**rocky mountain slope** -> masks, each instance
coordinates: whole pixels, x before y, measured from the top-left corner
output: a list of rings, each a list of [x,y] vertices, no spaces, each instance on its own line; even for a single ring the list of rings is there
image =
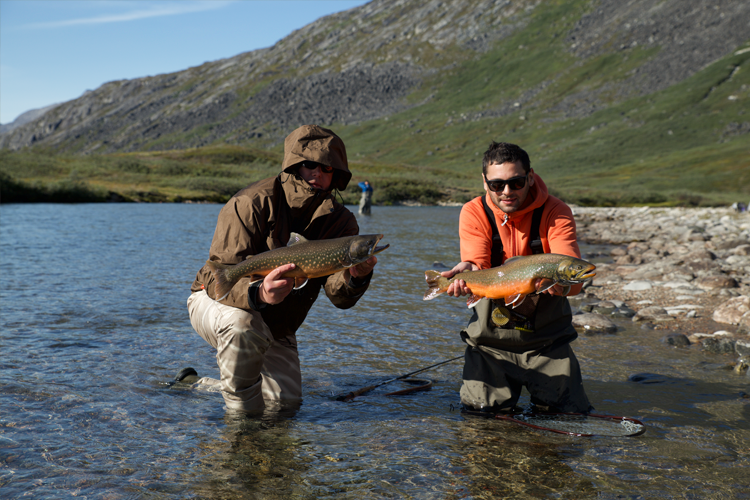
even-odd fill
[[[42,116],[47,112],[57,106],[59,104],[53,104],[45,107],[26,111],[20,115],[12,122],[0,125],[0,134],[6,133],[25,124],[33,121]]]
[[[474,121],[516,113],[521,109],[534,109],[550,121],[586,116],[638,95],[649,95],[684,81],[716,60],[743,49],[750,38],[750,2],[731,0],[566,0],[543,2],[536,0],[430,0],[417,3],[409,0],[374,0],[366,5],[320,19],[280,40],[276,45],[173,73],[144,78],[109,82],[75,100],[58,105],[34,120],[0,135],[0,147],[11,149],[46,146],[69,152],[96,153],[187,148],[222,142],[268,148],[276,146],[288,131],[305,122],[330,125],[363,124],[415,108],[424,108],[426,113],[448,112]],[[486,91],[500,96],[479,106],[458,99],[437,104],[436,95],[447,92],[456,96],[462,89],[446,86],[444,77],[475,64],[484,64],[499,44],[515,36],[528,42],[518,45],[518,51],[529,50],[528,80]],[[533,54],[555,50],[573,62],[563,70],[547,65],[533,65]],[[565,79],[570,67],[587,68],[608,74],[594,83],[584,78]],[[541,101],[538,95],[557,85],[566,88]],[[628,63],[621,66],[604,63],[612,56]],[[493,71],[501,74],[508,69],[496,64]],[[485,82],[494,86],[493,74],[486,75]]]

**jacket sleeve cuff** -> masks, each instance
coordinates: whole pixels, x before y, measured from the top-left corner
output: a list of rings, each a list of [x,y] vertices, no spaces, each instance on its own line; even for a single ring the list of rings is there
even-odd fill
[[[350,275],[350,280],[349,278],[348,286],[352,288],[358,288],[368,285],[373,275],[373,270],[369,274],[363,277],[354,277]]]
[[[263,281],[258,281],[251,284],[248,289],[248,304],[250,309],[255,311],[259,311],[265,308],[267,304],[260,301],[258,297],[259,291]]]

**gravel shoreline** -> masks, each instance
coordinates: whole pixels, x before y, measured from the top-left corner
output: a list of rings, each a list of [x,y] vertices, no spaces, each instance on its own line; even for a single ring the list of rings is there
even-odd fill
[[[665,342],[678,346],[696,346],[715,353],[735,354],[739,359],[733,364],[738,373],[745,372],[750,358],[750,214],[736,212],[729,208],[594,208],[573,206],[579,240],[592,244],[614,245],[609,253],[613,263],[597,264],[597,275],[571,303],[575,308],[574,325],[587,334],[612,333],[618,329],[612,318],[628,318],[644,329],[660,331]]]

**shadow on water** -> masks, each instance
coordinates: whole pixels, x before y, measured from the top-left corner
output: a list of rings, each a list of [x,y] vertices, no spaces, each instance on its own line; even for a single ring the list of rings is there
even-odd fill
[[[168,382],[184,366],[194,366],[201,376],[218,376],[214,351],[190,328],[185,304],[194,275],[204,262],[220,206],[216,205],[3,205],[0,225],[0,497],[181,498],[600,498],[746,498],[750,487],[750,442],[748,378],[724,369],[729,357],[665,345],[654,334],[621,321],[617,334],[582,336],[572,345],[582,366],[586,392],[599,413],[631,416],[644,422],[649,430],[638,438],[576,438],[537,431],[506,422],[467,417],[458,412],[462,362],[451,362],[417,375],[433,381],[432,390],[399,397],[385,395],[404,386],[395,381],[345,403],[334,397],[463,354],[458,332],[470,317],[464,301],[446,297],[424,302],[424,272],[439,261],[450,268],[458,259],[458,207],[374,207],[372,217],[359,217],[362,233],[384,233],[391,248],[381,254],[372,287],[353,310],[337,310],[321,297],[298,333],[303,374],[303,402],[298,408],[272,404],[260,415],[242,416],[226,412],[220,394],[169,387]],[[606,248],[585,247],[594,260],[606,258]]]

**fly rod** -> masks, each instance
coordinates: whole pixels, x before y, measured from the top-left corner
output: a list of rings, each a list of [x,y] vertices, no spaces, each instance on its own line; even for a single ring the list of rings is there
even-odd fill
[[[420,369],[382,382],[362,388],[344,395],[340,395],[336,397],[336,401],[348,401],[356,397],[372,390],[378,387],[395,381],[400,380],[435,367],[463,358],[465,356],[461,355]]]

